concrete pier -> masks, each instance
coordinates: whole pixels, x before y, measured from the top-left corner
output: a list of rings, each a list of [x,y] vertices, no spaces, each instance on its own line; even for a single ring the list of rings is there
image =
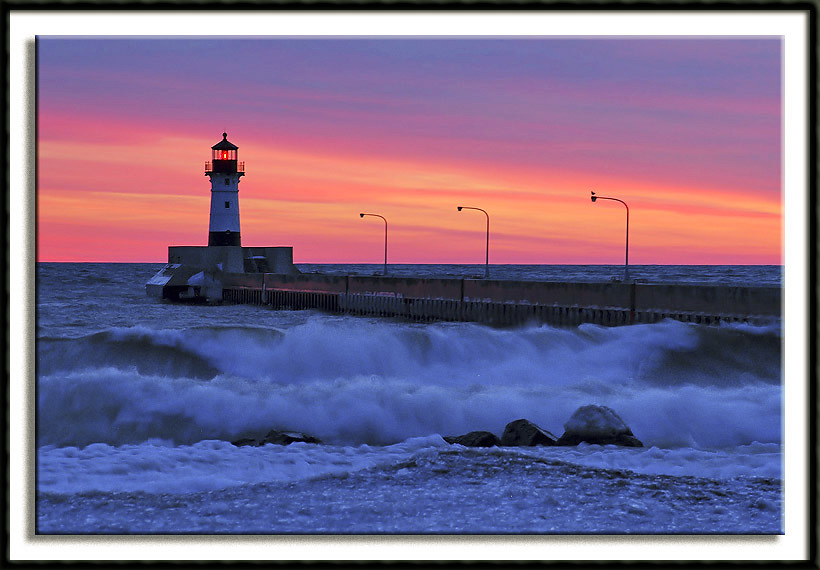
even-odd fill
[[[275,272],[279,274],[299,274],[298,270],[293,264],[292,247],[194,246],[168,246],[168,263],[146,283],[146,292],[149,296],[177,301],[204,302],[222,299],[222,291],[223,275],[241,274],[245,273],[258,275],[268,272]]]
[[[224,273],[221,277],[223,302],[265,305],[277,309],[315,309],[335,313],[390,317],[422,322],[441,321],[468,321],[500,326],[512,326],[530,323],[546,323],[561,326],[593,323],[611,326],[655,322],[668,318],[686,322],[713,324],[724,322],[765,322],[781,318],[781,288],[696,285],[514,281],[478,279],[447,279],[392,277],[340,276],[312,274],[287,275],[279,274]]]

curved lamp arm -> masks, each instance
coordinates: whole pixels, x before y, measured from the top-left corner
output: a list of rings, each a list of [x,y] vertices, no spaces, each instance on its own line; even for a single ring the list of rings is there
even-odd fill
[[[598,199],[605,200],[609,200],[619,202],[625,206],[626,210],[626,242],[625,265],[625,275],[624,280],[626,283],[629,279],[628,266],[628,241],[629,219],[629,208],[625,201],[616,198],[596,195],[595,191],[591,191],[591,200],[594,204]]]
[[[384,222],[385,226],[384,243],[384,275],[387,276],[387,249],[388,239],[387,222],[386,218],[378,214],[370,213],[359,213],[360,217],[363,218],[366,216],[369,216],[381,218]]]
[[[489,277],[489,266],[488,262],[489,256],[489,230],[490,222],[488,213],[484,210],[480,208],[474,207],[458,206],[457,209],[459,212],[465,209],[475,210],[480,211],[484,213],[486,217],[486,242],[485,265],[485,278]]]

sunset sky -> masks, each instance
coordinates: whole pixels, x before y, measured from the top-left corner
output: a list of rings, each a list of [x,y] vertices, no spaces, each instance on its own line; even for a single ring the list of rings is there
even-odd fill
[[[239,188],[243,246],[293,246],[295,263],[382,262],[383,225],[380,219],[359,217],[359,212],[375,212],[389,219],[390,263],[484,263],[485,217],[478,211],[456,211],[458,205],[484,208],[491,217],[490,263],[623,264],[625,209],[615,201],[589,202],[590,190],[626,201],[630,208],[630,264],[781,264],[783,216],[781,117],[782,43],[774,38],[678,39],[513,38],[404,39],[392,38],[282,39],[264,38],[190,39],[38,37],[37,46],[37,256],[40,261],[166,261],[168,245],[206,245],[211,188],[203,166],[225,130],[247,169]]]

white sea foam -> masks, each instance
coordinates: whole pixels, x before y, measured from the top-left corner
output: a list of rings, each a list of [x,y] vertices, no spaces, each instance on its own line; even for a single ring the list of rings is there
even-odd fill
[[[438,435],[422,438],[414,438],[388,447],[373,447],[366,445],[344,447],[297,443],[287,446],[237,447],[225,441],[207,440],[188,446],[173,446],[156,441],[137,445],[111,446],[99,443],[80,448],[45,446],[38,451],[38,486],[41,491],[62,493],[95,491],[114,492],[189,493],[257,483],[294,481],[329,476],[341,476],[364,469],[394,464],[419,455],[427,455],[450,446]]]
[[[296,443],[288,446],[236,447],[224,441],[205,440],[192,445],[174,446],[157,442],[119,446],[95,444],[80,448],[44,446],[38,452],[38,488],[45,492],[65,493],[98,491],[113,492],[185,493],[214,490],[259,483],[283,483],[331,476],[342,477],[364,469],[383,469],[425,459],[436,462],[437,454],[467,449],[447,444],[438,434],[422,438],[412,438],[392,446],[332,446]],[[656,448],[629,449],[581,444],[577,447],[561,448],[495,448],[471,450],[471,454],[514,455],[539,460],[559,461],[591,468],[617,470],[650,475],[696,476],[703,478],[726,479],[746,477],[780,478],[781,449],[777,444],[755,444],[728,451],[669,450]]]
[[[142,375],[135,372],[104,369],[41,379],[39,406],[42,419],[37,433],[42,444],[83,445],[94,442],[134,443],[157,437],[185,444],[209,438],[226,439],[262,435],[270,429],[290,429],[312,433],[326,442],[348,444],[362,443],[385,444],[434,433],[454,435],[480,429],[500,434],[507,422],[524,417],[557,434],[576,408],[589,404],[605,405],[616,411],[644,444],[665,447],[725,447],[753,442],[780,442],[780,391],[776,385],[718,389],[685,385],[669,389],[626,386],[617,387],[583,384],[562,389],[553,386],[461,384],[456,386],[374,376],[366,376],[281,385],[255,383],[225,375],[209,382]]]

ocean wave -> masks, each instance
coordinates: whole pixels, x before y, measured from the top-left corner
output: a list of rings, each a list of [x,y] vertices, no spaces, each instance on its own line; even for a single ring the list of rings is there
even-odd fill
[[[77,338],[44,337],[37,340],[38,370],[43,374],[100,368],[136,369],[139,373],[210,379],[222,373],[270,383],[288,383],[360,375],[428,377],[438,383],[449,377],[456,384],[470,381],[560,385],[587,380],[618,384],[637,381],[651,385],[690,384],[709,386],[745,385],[753,382],[780,383],[782,337],[778,327],[725,326],[710,327],[672,321],[623,327],[584,325],[570,329],[542,326],[514,329],[495,329],[469,323],[446,323],[426,325],[364,319],[346,319],[315,315],[301,324],[284,329],[259,326],[201,326],[182,329],[155,329],[144,326],[110,329]]]
[[[51,374],[61,370],[85,370],[97,368],[133,369],[143,374],[161,374],[210,380],[222,371],[227,361],[244,351],[250,342],[259,345],[270,344],[282,336],[276,329],[245,326],[194,327],[182,330],[154,329],[143,326],[127,328],[118,327],[77,338],[42,337],[37,340],[37,357],[38,371],[43,374]]]
[[[144,375],[109,368],[41,378],[38,388],[37,438],[40,445],[86,445],[96,442],[122,444],[161,439],[185,445],[207,439],[231,441],[245,437],[259,437],[271,429],[306,431],[329,444],[390,444],[408,438],[434,434],[457,435],[476,430],[488,430],[500,436],[507,423],[523,417],[560,436],[564,424],[578,407],[590,404],[606,405],[617,411],[644,444],[662,447],[724,448],[754,442],[777,443],[781,441],[781,387],[764,385],[720,389],[689,385],[661,389],[626,385],[604,391],[584,385],[562,388],[554,386],[451,385],[414,382],[407,379],[361,376],[301,384],[274,385],[221,375],[208,382]]]
[[[288,329],[246,326],[203,326],[177,330],[142,327],[116,328],[77,338],[39,338],[38,343],[38,440],[40,444],[71,445],[139,443],[156,437],[187,445],[205,439],[229,440],[262,435],[271,429],[300,430],[337,444],[388,444],[430,434],[458,435],[475,429],[501,434],[506,423],[524,417],[559,435],[576,408],[593,403],[615,409],[645,444],[666,447],[716,447],[781,441],[780,329],[742,326],[710,327],[674,322],[611,328],[587,324],[570,330],[543,326],[518,329],[497,329],[466,323],[428,325],[316,315]]]

